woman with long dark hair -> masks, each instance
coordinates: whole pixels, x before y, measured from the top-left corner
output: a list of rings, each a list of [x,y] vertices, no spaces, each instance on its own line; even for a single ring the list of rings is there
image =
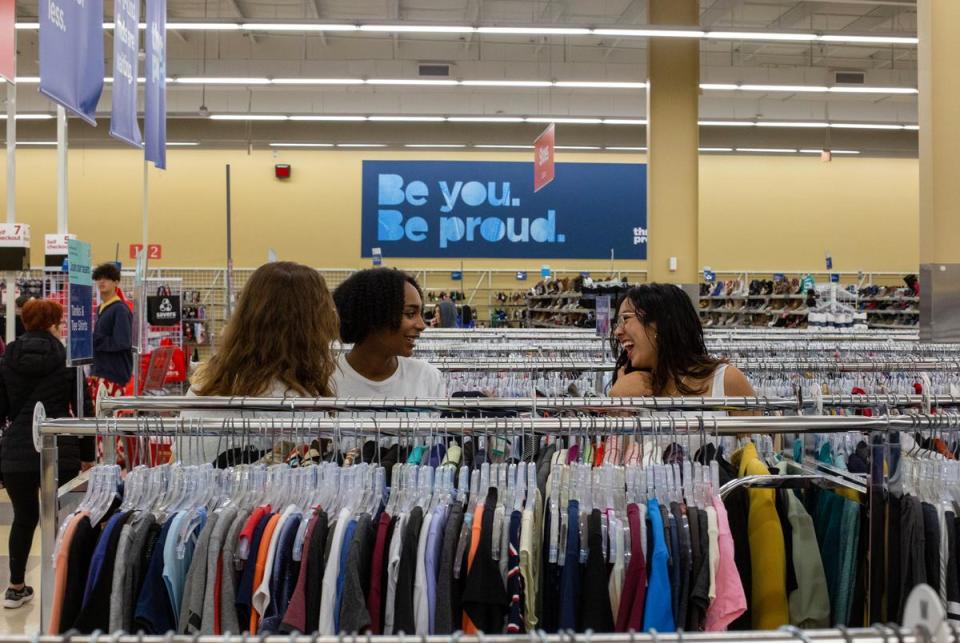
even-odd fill
[[[698,314],[686,292],[674,285],[654,283],[636,286],[628,291],[619,304],[613,332],[620,351],[614,382],[609,394],[615,397],[664,396],[754,396],[754,390],[744,374],[737,368],[709,354],[706,347]]]

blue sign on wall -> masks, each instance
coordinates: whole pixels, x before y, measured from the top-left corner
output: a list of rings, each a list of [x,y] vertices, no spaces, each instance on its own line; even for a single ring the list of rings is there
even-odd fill
[[[104,65],[103,36],[103,0],[87,0],[83,3],[72,0],[48,0],[40,3],[39,20],[39,50],[40,92],[90,124],[95,125],[96,109],[103,89]]]
[[[392,257],[556,258],[581,259],[608,259],[612,249],[617,259],[647,259],[646,164],[557,163],[555,182],[534,194],[531,163],[504,162],[363,161],[361,254],[367,258],[372,247],[380,247]]]

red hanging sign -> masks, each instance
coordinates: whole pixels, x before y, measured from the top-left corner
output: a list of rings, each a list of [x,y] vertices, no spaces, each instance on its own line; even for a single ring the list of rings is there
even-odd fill
[[[537,138],[534,143],[534,168],[535,172],[534,181],[534,192],[536,192],[554,180],[554,175],[555,125],[551,123]]]
[[[147,259],[156,260],[162,259],[162,244],[148,244],[147,249]],[[138,244],[130,244],[129,251],[129,255],[131,259],[136,259],[138,254],[143,248],[143,244],[136,243]]]
[[[15,28],[15,0],[0,0],[0,77],[10,82],[15,82],[16,70],[16,50],[15,45],[16,41]]]

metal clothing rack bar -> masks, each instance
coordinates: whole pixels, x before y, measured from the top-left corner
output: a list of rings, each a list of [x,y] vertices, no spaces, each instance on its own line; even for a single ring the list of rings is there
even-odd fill
[[[364,643],[372,641],[378,643],[497,643],[516,643],[521,640],[530,643],[732,643],[785,643],[789,642],[842,643],[929,643],[931,635],[907,628],[879,626],[873,628],[808,630],[785,628],[779,630],[681,633],[606,633],[602,634],[566,632],[554,634],[535,632],[525,635],[432,635],[428,636],[400,635],[363,635],[317,636],[297,634],[286,636],[230,635],[141,635],[125,634],[109,635],[101,633],[90,634],[38,635],[10,634],[0,636],[1,643]],[[950,630],[939,640],[949,643],[960,643],[960,636]]]
[[[955,371],[960,373],[960,361],[934,360],[871,361],[794,360],[770,360],[749,359],[736,361],[736,366],[745,371],[850,372],[926,372]],[[525,360],[517,361],[484,359],[472,362],[459,359],[442,358],[435,360],[431,360],[431,364],[443,372],[503,371],[518,372],[577,371],[593,372],[598,371],[612,371],[612,364],[606,362],[571,360],[554,360],[548,359],[533,361]]]
[[[822,407],[889,408],[919,407],[928,403],[934,407],[960,406],[960,397],[951,395],[902,395],[898,394],[852,395],[824,395],[818,400],[813,399],[758,397],[652,397],[618,398],[584,397],[574,398],[413,398],[362,399],[358,398],[279,398],[275,397],[181,396],[101,397],[98,401],[98,417],[106,417],[119,411],[162,412],[189,410],[206,411],[288,411],[292,413],[325,411],[438,412],[501,411],[533,412],[542,411],[588,411],[597,412],[651,410],[789,410],[798,411]]]
[[[324,636],[292,635],[288,636],[224,635],[134,635],[126,634],[117,636],[101,634],[81,635],[3,635],[0,639],[4,643],[360,643],[368,641],[379,643],[448,643],[452,641],[462,643],[514,643],[525,640],[532,643],[680,643],[687,641],[698,643],[729,643],[741,641],[751,643],[773,643],[814,641],[818,643],[888,643],[892,641],[907,643],[929,642],[929,635],[906,628],[883,627],[883,629],[805,630],[788,629],[757,631],[676,633],[649,633],[601,634],[568,632],[553,634],[537,632],[526,635],[440,635],[422,636],[386,635],[370,636],[362,635]],[[942,640],[948,643],[958,643],[960,637],[950,632]]]

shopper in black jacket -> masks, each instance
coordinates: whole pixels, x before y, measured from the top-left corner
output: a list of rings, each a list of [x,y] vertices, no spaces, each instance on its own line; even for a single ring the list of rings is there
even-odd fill
[[[33,589],[24,585],[24,574],[36,526],[39,519],[40,458],[34,447],[32,435],[32,416],[37,402],[43,403],[47,417],[66,417],[72,415],[77,389],[77,369],[66,367],[66,351],[59,338],[63,314],[63,308],[55,302],[47,300],[32,300],[25,305],[22,315],[26,331],[21,337],[9,345],[0,364],[0,422],[5,424],[0,452],[0,473],[13,506],[14,516],[9,537],[10,584],[4,599],[4,607],[11,608],[19,607],[33,597]],[[81,469],[90,468],[95,458],[94,438],[59,437],[58,441],[59,453],[59,485],[75,477]],[[90,401],[85,399],[86,412],[91,412]]]

